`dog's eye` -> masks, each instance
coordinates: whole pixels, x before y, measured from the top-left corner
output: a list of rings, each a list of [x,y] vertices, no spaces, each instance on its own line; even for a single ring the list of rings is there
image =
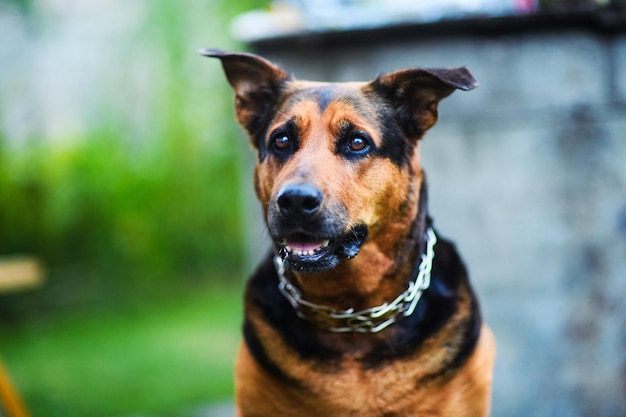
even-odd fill
[[[286,135],[277,135],[274,139],[274,145],[277,150],[284,150],[288,149],[291,143],[290,138]]]
[[[361,153],[367,151],[369,148],[369,144],[367,140],[362,137],[358,136],[354,136],[349,140],[348,145],[349,149],[354,152],[358,152]]]

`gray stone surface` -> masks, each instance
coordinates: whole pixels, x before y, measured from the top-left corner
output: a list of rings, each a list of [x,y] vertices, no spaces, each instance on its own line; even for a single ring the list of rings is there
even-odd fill
[[[524,32],[490,36],[469,34],[357,42],[350,46],[302,45],[296,48],[266,46],[257,50],[292,71],[300,78],[331,80],[367,80],[379,73],[401,68],[468,65],[482,84],[476,91],[456,93],[440,105],[440,123],[428,133],[421,147],[430,188],[430,208],[440,232],[458,243],[481,299],[485,316],[496,335],[499,347],[494,386],[494,416],[521,417],[538,416],[622,416],[626,409],[626,206],[626,38],[624,34],[600,35],[584,28],[556,31]],[[251,235],[258,245],[263,232],[259,225]]]

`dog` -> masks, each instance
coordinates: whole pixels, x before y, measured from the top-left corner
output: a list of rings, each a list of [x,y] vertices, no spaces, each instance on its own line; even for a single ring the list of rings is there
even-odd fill
[[[243,340],[236,360],[235,395],[237,417],[328,417],[489,416],[496,346],[491,330],[482,321],[480,309],[465,267],[454,245],[439,235],[427,210],[427,187],[417,148],[423,136],[438,120],[438,102],[456,90],[470,90],[478,85],[468,68],[406,69],[379,76],[369,82],[326,83],[299,80],[273,63],[255,54],[201,49],[203,55],[219,59],[235,95],[236,117],[250,138],[257,155],[253,185],[261,203],[273,248],[246,284]]]

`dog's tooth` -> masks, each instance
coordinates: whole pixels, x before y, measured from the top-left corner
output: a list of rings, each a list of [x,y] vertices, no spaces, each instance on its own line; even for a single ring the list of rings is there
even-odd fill
[[[330,241],[328,240],[324,240],[322,244],[322,247],[326,247],[328,246]]]
[[[294,253],[298,256],[302,256],[303,252],[300,250],[295,250]]]
[[[308,253],[309,257],[310,256],[314,255],[314,250],[309,250]]]
[[[291,253],[292,252],[292,248],[290,246],[286,245],[285,244],[285,249],[286,251]]]

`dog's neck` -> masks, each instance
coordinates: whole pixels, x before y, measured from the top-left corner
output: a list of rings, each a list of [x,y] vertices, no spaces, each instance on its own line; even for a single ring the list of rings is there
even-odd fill
[[[415,278],[422,254],[426,252],[426,231],[430,225],[427,207],[427,194],[426,183],[422,171],[418,183],[414,185],[416,197],[412,203],[412,207],[407,218],[395,219],[371,236],[361,248],[359,254],[352,260],[343,259],[337,267],[324,272],[304,274],[289,272],[289,280],[295,284],[307,301],[340,310],[352,309],[356,311],[366,309],[389,302],[406,290],[408,282]]]

